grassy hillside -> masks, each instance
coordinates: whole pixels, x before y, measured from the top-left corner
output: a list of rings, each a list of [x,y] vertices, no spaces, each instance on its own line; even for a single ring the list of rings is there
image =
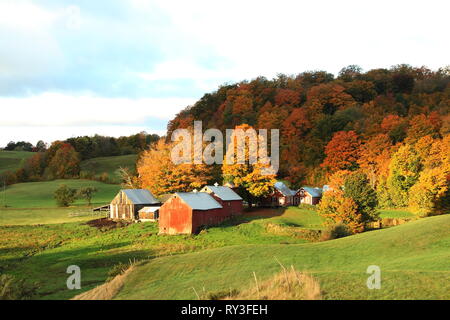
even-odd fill
[[[137,267],[131,272],[116,299],[196,299],[193,288],[200,292],[204,289],[208,292],[227,291],[231,289],[241,290],[252,285],[253,281],[252,275],[254,271],[261,280],[281,270],[277,260],[287,267],[292,265],[299,270],[310,272],[319,280],[326,299],[450,299],[450,215],[446,215],[424,219],[388,229],[365,233],[341,239],[318,243],[283,245],[285,244],[234,246],[181,255],[169,256],[153,259]],[[368,290],[366,283],[367,277],[366,270],[369,265],[379,265],[382,273],[382,288],[378,290]]]
[[[20,168],[24,161],[34,155],[34,153],[32,152],[20,151],[0,151],[0,174],[6,171],[14,171]]]
[[[137,155],[133,154],[129,155],[118,156],[108,157],[102,157],[90,159],[83,161],[80,166],[82,171],[90,172],[96,176],[98,176],[104,173],[107,173],[109,178],[114,181],[120,182],[116,174],[116,170],[120,167],[125,167],[129,169],[133,172],[135,172],[135,164],[137,159]]]
[[[121,187],[117,185],[105,184],[100,182],[87,180],[73,180],[59,180],[40,182],[19,183],[7,187],[6,192],[6,203],[8,207],[15,208],[49,208],[56,207],[56,203],[53,196],[54,191],[63,183],[72,188],[77,188],[89,186],[97,187],[98,191],[92,200],[93,204],[108,204]],[[3,205],[4,194],[2,190],[0,193],[0,203]],[[74,205],[82,205],[86,202],[82,200],[77,200]]]
[[[272,223],[277,219],[283,219],[284,212],[299,225],[311,228],[310,222],[313,212],[284,210],[283,209],[251,212],[244,218],[211,228],[199,235],[157,236],[158,230],[157,224],[153,223],[132,224],[125,227],[109,229],[105,228],[99,229],[86,225],[82,222],[40,225],[0,226],[0,268],[2,272],[42,284],[38,298],[47,299],[67,299],[101,284],[106,280],[109,270],[118,263],[128,263],[130,259],[144,260],[168,255],[202,251],[207,249],[250,244],[268,245],[276,243],[294,244],[305,243],[306,240],[286,234],[275,234],[267,229],[267,224]],[[79,265],[82,270],[82,289],[70,291],[66,287],[66,267],[73,264]]]
[[[83,207],[71,207],[67,208],[6,208],[8,209],[0,208],[0,226],[7,225],[31,225],[50,224],[86,221],[105,215],[105,212],[92,212],[91,208]]]

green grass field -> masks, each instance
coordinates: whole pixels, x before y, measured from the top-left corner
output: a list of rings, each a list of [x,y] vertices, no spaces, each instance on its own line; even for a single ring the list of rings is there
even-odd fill
[[[48,224],[52,224],[72,222],[87,221],[104,214],[104,212],[100,213],[93,213],[92,208],[82,207],[71,207],[67,208],[36,208],[26,209],[20,208],[10,209],[4,209],[0,208],[0,226],[5,225],[29,225]]]
[[[59,180],[40,182],[19,183],[7,187],[6,192],[6,205],[10,208],[53,208],[57,206],[53,196],[54,191],[61,185],[64,184],[72,188],[77,188],[89,186],[97,187],[98,191],[92,200],[93,205],[109,203],[121,187],[120,186],[111,184],[105,184],[97,181],[72,179],[70,180]],[[0,193],[0,205],[4,207],[4,201],[5,195],[2,190]],[[82,200],[77,200],[73,205],[83,205],[86,203]]]
[[[156,258],[137,266],[127,279],[123,288],[115,298],[120,299],[196,299],[193,287],[199,292],[212,292],[227,291],[231,289],[242,290],[254,285],[253,272],[262,280],[281,270],[278,260],[286,267],[294,266],[298,270],[310,273],[320,281],[324,299],[450,299],[450,219],[450,215],[427,218],[384,230],[374,231],[326,242],[302,244],[243,245],[212,249],[194,253]],[[382,284],[380,290],[369,290],[365,284],[369,275],[365,272],[370,265],[378,265],[381,269]]]
[[[120,182],[116,172],[119,167],[129,168],[131,172],[135,172],[135,164],[137,159],[137,155],[133,154],[129,155],[118,156],[108,157],[102,157],[90,159],[83,161],[80,166],[82,171],[92,172],[96,177],[104,173],[107,173],[109,178],[111,181]]]
[[[18,169],[22,166],[26,159],[27,159],[34,155],[34,153],[32,152],[20,151],[0,151],[0,174],[7,171],[14,171]]]
[[[134,259],[142,261],[130,275],[127,282],[116,298],[121,299],[196,299],[192,288],[214,292],[234,288],[238,290],[251,286],[253,270],[261,280],[281,270],[277,260],[287,266],[294,265],[298,270],[311,272],[320,282],[326,299],[387,299],[436,299],[449,298],[450,268],[450,215],[422,219],[407,224],[327,242],[311,243],[294,235],[273,233],[267,226],[276,224],[282,227],[302,229],[321,228],[321,220],[314,211],[292,207],[285,209],[251,211],[241,218],[206,230],[197,235],[158,236],[157,223],[142,223],[114,229],[99,229],[85,225],[85,217],[80,217],[81,221],[68,223],[0,226],[0,271],[41,284],[38,299],[67,299],[91,289],[105,281],[111,268],[119,262],[126,263]],[[369,291],[365,286],[367,265],[380,265],[382,272],[382,290]],[[66,286],[66,268],[73,264],[80,266],[82,273],[82,290],[68,290]],[[52,211],[40,211],[44,219],[51,219]],[[67,213],[62,211],[55,214],[63,216]]]
[[[399,209],[383,209],[379,210],[380,216],[380,218],[411,218],[416,216],[412,213],[406,208],[401,208]]]

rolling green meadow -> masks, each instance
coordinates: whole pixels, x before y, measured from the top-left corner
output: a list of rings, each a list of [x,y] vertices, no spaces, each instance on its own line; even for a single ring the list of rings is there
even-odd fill
[[[281,270],[281,265],[309,273],[319,281],[324,299],[450,299],[450,215],[418,219],[402,225],[368,232],[339,239],[320,242],[313,239],[315,232],[324,229],[323,219],[313,209],[296,207],[247,210],[244,215],[217,226],[208,228],[195,235],[159,236],[157,223],[125,223],[114,225],[98,225],[92,222],[105,216],[103,212],[94,214],[84,201],[78,199],[70,208],[57,207],[52,193],[64,183],[72,188],[91,186],[98,188],[92,206],[108,204],[120,188],[120,185],[80,179],[54,180],[53,181],[18,183],[7,187],[6,192],[0,191],[0,273],[9,274],[40,286],[35,299],[68,299],[106,283],[112,269],[119,264],[135,263],[126,280],[113,299],[197,299],[195,292],[214,293],[230,290],[242,291],[254,284],[253,271],[261,282]],[[114,174],[115,169],[135,161],[129,156],[120,156],[113,159],[92,159],[96,172]],[[382,272],[382,290],[368,290],[365,283],[368,276],[366,270],[369,265],[379,265]],[[78,265],[82,271],[82,289],[69,291],[66,286],[67,275],[66,270],[69,265]],[[406,209],[380,210],[380,218],[411,218],[415,217]]]
[[[106,173],[110,180],[119,183],[119,178],[116,173],[117,169],[120,167],[129,169],[133,173],[136,171],[135,166],[136,161],[138,157],[136,154],[131,154],[129,155],[116,156],[106,157],[100,157],[86,160],[82,161],[80,166],[81,170],[87,172],[91,172],[95,176],[99,176]]]
[[[24,151],[6,151],[0,150],[0,174],[7,171],[14,171],[20,168],[25,160],[31,157],[35,153]]]

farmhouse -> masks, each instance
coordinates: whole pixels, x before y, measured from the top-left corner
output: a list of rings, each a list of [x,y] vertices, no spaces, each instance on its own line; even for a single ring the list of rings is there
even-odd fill
[[[274,190],[269,196],[265,197],[262,201],[262,205],[267,206],[281,206],[298,205],[300,200],[296,195],[296,191],[292,190],[288,187],[282,182],[276,182],[274,185]]]
[[[299,198],[301,203],[307,204],[314,205],[318,204],[322,196],[323,192],[321,188],[315,187],[316,188],[310,187],[303,187],[298,190],[296,194]]]
[[[150,191],[143,189],[124,189],[119,191],[119,192],[112,201],[110,205],[110,218],[114,219],[118,219],[139,220],[139,211],[145,207],[157,207],[160,205],[160,201],[151,194]]]
[[[202,226],[206,226],[218,224],[227,219],[232,215],[226,210],[223,207],[213,196],[206,192],[195,192],[176,193],[162,205],[159,211],[159,234],[189,234],[196,233]]]
[[[213,186],[206,186],[199,192],[205,192],[213,196],[222,206],[223,210],[227,211],[232,216],[240,215],[243,211],[243,199],[234,191],[230,187],[224,186],[219,186],[217,183]]]

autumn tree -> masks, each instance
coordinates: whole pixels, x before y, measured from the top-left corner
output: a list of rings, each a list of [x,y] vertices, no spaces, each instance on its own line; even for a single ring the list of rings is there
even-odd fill
[[[387,184],[393,205],[400,207],[408,206],[408,196],[410,188],[417,182],[422,167],[421,160],[415,149],[410,145],[402,145],[393,156],[389,168],[389,176],[387,180]]]
[[[64,143],[63,142],[52,156],[50,161],[48,167],[51,173],[52,177],[61,179],[68,178],[72,178],[78,176],[80,171],[80,156],[70,144]]]
[[[231,182],[242,191],[241,193],[247,201],[251,204],[255,198],[263,197],[267,195],[273,190],[273,186],[276,181],[275,178],[276,174],[264,174],[263,170],[267,169],[267,165],[260,162],[251,163],[250,159],[251,155],[250,141],[245,138],[243,146],[239,146],[237,134],[235,135],[228,148],[222,167],[222,174],[225,182]],[[235,128],[235,130],[242,130],[242,132],[250,132],[254,129],[248,125],[244,124]],[[245,163],[239,163],[238,158],[238,154],[240,151],[244,155]],[[258,146],[260,149],[265,145],[265,141],[261,140]]]
[[[318,206],[318,214],[325,218],[327,225],[340,223],[344,224],[354,233],[358,233],[364,231],[364,223],[363,216],[358,211],[358,206],[353,199],[344,195],[344,191],[340,189],[332,189],[325,192]]]
[[[429,149],[426,159],[423,160],[424,169],[420,174],[418,181],[411,188],[409,192],[409,204],[414,212],[421,216],[444,213],[450,211],[450,134],[443,138],[433,142]],[[422,138],[418,143],[425,139]]]
[[[175,143],[167,143],[162,139],[150,147],[150,149],[143,152],[137,164],[137,170],[139,175],[140,187],[148,189],[154,194],[158,196],[166,193],[183,192],[188,192],[201,187],[206,184],[211,180],[211,173],[212,167],[204,164],[175,164],[171,158],[171,151]]]
[[[389,137],[385,134],[379,134],[368,139],[362,144],[359,152],[359,156],[358,163],[361,171],[365,173],[369,179],[371,187],[375,188],[376,184],[380,178],[386,177],[388,174],[388,168],[390,159],[390,155],[391,143]]]
[[[334,172],[340,170],[353,170],[357,168],[358,152],[360,144],[357,134],[353,131],[341,131],[334,134],[332,140],[326,145],[325,150],[326,157],[321,166],[325,168],[330,172]]]

